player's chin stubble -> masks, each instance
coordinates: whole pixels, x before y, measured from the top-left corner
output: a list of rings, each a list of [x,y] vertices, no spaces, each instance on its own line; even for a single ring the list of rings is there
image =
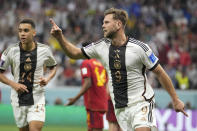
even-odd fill
[[[115,37],[116,31],[112,31],[108,33],[103,37],[111,39]]]

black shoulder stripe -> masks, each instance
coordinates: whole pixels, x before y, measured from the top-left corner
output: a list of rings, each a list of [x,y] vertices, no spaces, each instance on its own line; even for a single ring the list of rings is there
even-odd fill
[[[47,66],[47,68],[49,68],[51,70],[58,65],[56,64],[52,66]]]
[[[106,40],[107,39],[103,38],[99,40],[95,42],[94,41],[94,45],[101,43],[101,42]]]
[[[82,46],[81,50],[84,56],[88,59],[90,59],[90,58],[86,53],[83,48]]]
[[[144,43],[134,39],[129,39],[129,42],[133,43],[140,46],[146,53],[149,49]]]
[[[159,64],[159,59],[156,64],[150,69],[149,70],[151,71],[155,69]]]
[[[147,46],[143,43],[139,41],[128,41],[133,43],[137,45],[138,45],[146,52],[149,50]]]

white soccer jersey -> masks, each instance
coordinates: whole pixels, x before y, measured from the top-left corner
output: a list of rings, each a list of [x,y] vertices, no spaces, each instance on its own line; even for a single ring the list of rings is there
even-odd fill
[[[104,66],[108,72],[109,80],[109,88],[111,97],[116,108],[120,108],[125,107],[144,100],[149,101],[154,97],[154,93],[152,88],[148,82],[146,76],[145,72],[146,68],[150,70],[154,69],[158,64],[158,58],[154,54],[148,45],[132,38],[129,38],[127,42],[123,46],[117,47],[112,45],[109,39],[104,38],[99,41],[82,48],[82,51],[86,57],[91,58],[95,58],[101,61]]]
[[[51,67],[56,66],[56,62],[49,47],[46,45],[40,43],[36,43],[36,47],[35,49],[31,51],[27,51],[23,50],[20,46],[20,42],[16,44],[12,45],[5,50],[1,56],[0,69],[1,70],[5,71],[9,66],[10,64],[11,68],[12,74],[14,77],[14,81],[21,83],[27,86],[29,93],[26,92],[19,94],[12,88],[11,91],[11,101],[13,105],[27,106],[36,104],[39,100],[43,105],[45,103],[44,92],[44,88],[39,85],[38,83],[40,78],[43,77],[43,68],[45,64],[47,67]],[[42,100],[38,99],[42,98]]]

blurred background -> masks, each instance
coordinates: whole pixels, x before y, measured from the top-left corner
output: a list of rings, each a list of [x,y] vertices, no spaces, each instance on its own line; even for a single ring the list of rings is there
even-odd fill
[[[175,113],[171,110],[172,106],[170,102],[170,98],[158,82],[155,76],[151,72],[147,72],[148,79],[155,91],[157,109],[157,115],[160,119],[165,117],[166,121],[158,121],[158,126],[161,131],[169,130],[178,131],[184,130],[187,131],[197,130],[197,103],[195,102],[197,98],[197,0],[109,0],[25,0],[0,0],[0,55],[10,45],[18,42],[17,29],[18,22],[23,18],[31,18],[35,19],[37,35],[36,40],[41,43],[48,44],[51,48],[58,63],[58,70],[54,79],[47,85],[46,90],[47,113],[46,125],[80,126],[85,127],[86,117],[83,105],[83,97],[78,101],[75,106],[67,107],[60,106],[68,101],[65,100],[76,95],[80,89],[81,79],[79,67],[82,61],[68,58],[61,49],[58,43],[50,34],[51,26],[49,22],[49,18],[53,18],[58,26],[62,29],[65,36],[73,43],[80,47],[82,42],[89,41],[96,41],[103,37],[102,28],[103,14],[104,10],[113,7],[125,9],[129,13],[129,18],[126,30],[126,34],[131,37],[141,40],[149,45],[160,60],[161,64],[171,78],[179,96],[186,104],[186,108],[191,115],[187,119],[180,115]],[[0,119],[0,125],[14,125],[13,117],[10,105],[10,87],[0,83],[0,118],[4,117],[8,119]],[[67,116],[72,116],[75,121],[69,122]],[[12,78],[9,70],[5,74],[10,78]],[[164,115],[170,111],[170,115]],[[181,121],[180,125],[176,122]],[[4,112],[8,111],[6,116]],[[57,119],[52,119],[55,118],[54,113]],[[173,117],[177,118],[172,120]]]

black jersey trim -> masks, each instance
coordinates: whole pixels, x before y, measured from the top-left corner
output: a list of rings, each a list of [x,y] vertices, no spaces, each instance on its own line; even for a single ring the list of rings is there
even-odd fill
[[[94,45],[96,45],[104,41],[104,42],[109,43],[110,43],[110,40],[106,38],[103,38],[99,40],[95,42],[94,41]]]
[[[150,69],[149,70],[151,71],[155,69],[159,64],[159,59],[156,64]]]
[[[145,97],[146,89],[146,79],[145,74],[146,70],[146,66],[144,65],[142,69],[142,74],[144,78],[144,92],[142,94],[143,98],[144,96],[145,101],[151,102],[154,97],[154,93],[152,97],[148,99],[148,98]]]
[[[153,116],[151,115],[153,115],[152,111],[154,107],[154,103],[151,99],[149,107],[148,120],[150,122],[154,121],[153,120]]]
[[[143,42],[133,39],[131,39],[130,37],[129,42],[130,42],[134,44],[139,45],[146,53],[149,49]]]
[[[90,59],[90,57],[88,56],[82,46],[81,50],[84,56],[88,59]]]
[[[58,65],[56,64],[51,66],[46,66],[47,68],[52,69]]]
[[[0,73],[4,73],[5,71],[6,70],[0,69]]]
[[[33,90],[34,79],[34,75],[37,65],[37,46],[31,51],[26,51],[21,48],[20,49],[20,55],[19,78],[19,83],[24,84],[27,88],[29,92],[23,92],[18,94],[19,102],[19,106],[27,106],[34,105]]]
[[[118,47],[111,45],[110,44],[109,53],[109,67],[111,71],[112,82],[114,97],[115,104],[115,108],[120,108],[127,107],[128,101],[128,87],[127,76],[126,63],[126,59],[125,55],[126,51],[126,45]]]

